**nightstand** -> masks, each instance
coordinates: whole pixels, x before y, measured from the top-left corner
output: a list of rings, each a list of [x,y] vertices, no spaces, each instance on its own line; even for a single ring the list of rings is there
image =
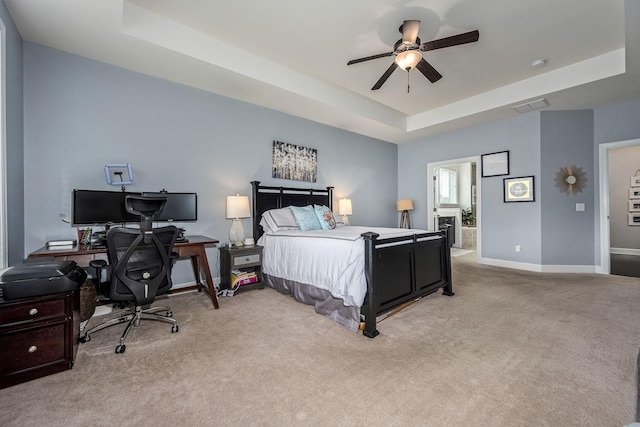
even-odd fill
[[[262,289],[264,286],[262,280],[262,256],[263,246],[254,246],[232,247],[220,247],[220,289],[231,289],[232,277],[232,272],[237,271],[244,273],[255,274],[257,278],[257,282],[244,284],[240,285],[236,292],[254,289]]]

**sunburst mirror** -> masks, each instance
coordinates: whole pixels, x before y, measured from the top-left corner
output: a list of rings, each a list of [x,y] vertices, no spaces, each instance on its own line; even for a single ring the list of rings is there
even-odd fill
[[[581,192],[583,189],[587,180],[586,177],[586,173],[582,171],[582,168],[574,165],[568,165],[568,166],[560,168],[555,177],[556,187],[558,187],[561,193],[574,194]]]

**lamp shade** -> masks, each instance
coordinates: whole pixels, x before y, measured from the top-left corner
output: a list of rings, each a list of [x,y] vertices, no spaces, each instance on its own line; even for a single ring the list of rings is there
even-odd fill
[[[227,196],[226,201],[226,219],[246,218],[250,217],[250,209],[249,200],[248,196],[240,196],[238,193],[234,196]]]
[[[351,200],[346,198],[341,198],[343,199],[339,199],[338,208],[338,214],[341,215],[352,215],[352,205]]]
[[[397,211],[405,211],[413,210],[413,206],[412,199],[402,199],[397,201]]]

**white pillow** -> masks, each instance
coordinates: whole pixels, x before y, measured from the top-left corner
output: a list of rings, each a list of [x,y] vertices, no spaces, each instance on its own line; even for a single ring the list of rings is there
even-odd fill
[[[268,210],[262,214],[262,218],[260,224],[263,228],[265,232],[276,232],[282,230],[295,230],[299,229],[297,222],[290,208],[286,206],[286,208]]]

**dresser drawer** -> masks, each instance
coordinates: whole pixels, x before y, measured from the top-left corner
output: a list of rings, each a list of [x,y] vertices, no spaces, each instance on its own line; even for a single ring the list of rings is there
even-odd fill
[[[2,350],[0,353],[0,374],[5,375],[9,373],[14,373],[52,363],[65,361],[65,328],[68,326],[64,323],[59,323],[35,328],[31,328],[8,334],[0,335],[0,340],[2,343]]]
[[[18,304],[6,303],[0,305],[0,325],[5,326],[14,325],[23,322],[36,321],[58,317],[65,318],[65,300],[61,298],[44,301],[22,302]]]
[[[245,255],[235,256],[233,259],[233,267],[239,267],[244,266],[261,264],[261,254],[257,254]]]

